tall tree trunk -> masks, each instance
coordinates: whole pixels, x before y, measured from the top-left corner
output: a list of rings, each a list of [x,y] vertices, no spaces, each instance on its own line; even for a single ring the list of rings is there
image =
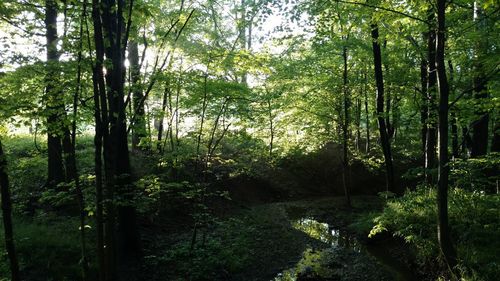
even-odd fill
[[[62,120],[64,109],[63,100],[60,92],[57,88],[57,82],[59,75],[58,64],[59,60],[59,56],[57,48],[58,39],[57,28],[57,18],[58,8],[55,0],[45,0],[45,18],[47,67],[46,80],[47,122],[48,167],[48,173],[47,184],[57,184],[64,181],[63,155],[62,144],[63,127]]]
[[[271,99],[270,97],[267,101],[268,105],[269,127],[270,131],[269,154],[269,158],[270,156],[272,159],[273,153],[274,135],[275,134],[274,123],[274,115],[273,117],[272,110]]]
[[[116,279],[115,260],[114,225],[113,221],[114,217],[114,211],[112,207],[112,201],[107,200],[105,204],[105,193],[108,198],[112,184],[109,179],[112,175],[109,153],[108,149],[104,150],[104,146],[109,146],[109,136],[108,105],[106,94],[106,85],[103,71],[104,61],[104,40],[100,6],[101,4],[99,0],[92,0],[92,17],[94,28],[94,38],[96,53],[95,64],[93,67],[93,81],[95,110],[96,132],[94,140],[95,144],[95,162],[96,184],[96,213],[97,235],[97,251],[100,281],[111,281]],[[107,156],[104,158],[104,178],[102,173],[102,154]],[[104,188],[103,180],[105,177],[106,188]],[[104,210],[106,210],[106,217],[104,217]]]
[[[356,150],[359,151],[361,150],[361,106],[361,101],[359,97],[357,97],[356,100],[356,117],[355,121],[356,131],[356,135],[355,140]]]
[[[452,154],[454,158],[458,158],[459,156],[459,148],[458,133],[458,129],[456,112],[457,111],[453,108],[450,109],[451,120],[452,150]],[[450,81],[453,86],[454,78],[454,70],[453,65],[451,60],[448,60],[448,64],[450,75]],[[454,94],[454,87],[450,85],[450,94],[453,98]]]
[[[370,150],[370,121],[369,108],[368,95],[368,91],[366,91],[367,79],[367,74],[365,71],[364,76],[364,85],[365,83],[364,90],[364,98],[365,110],[366,134],[366,152],[367,154]]]
[[[124,72],[123,63],[125,59],[125,44],[128,39],[124,33],[125,27],[124,16],[125,0],[103,1],[102,18],[104,22],[103,27],[104,35],[109,41],[105,48],[106,57],[111,60],[112,69],[106,73],[106,82],[109,88],[107,95],[109,110],[108,118],[110,126],[109,135],[110,140],[109,145],[105,144],[105,148],[109,151],[107,155],[112,166],[111,182],[115,184],[116,190],[112,190],[111,186],[107,186],[109,194],[108,199],[114,200],[115,194],[121,198],[121,203],[116,207],[117,213],[117,252],[120,259],[119,272],[121,278],[129,274],[136,274],[133,271],[137,261],[141,255],[141,249],[136,218],[136,209],[132,202],[134,189],[131,183],[131,171],[128,147],[127,130],[124,97]]]
[[[135,150],[139,149],[140,140],[146,137],[146,128],[145,109],[143,100],[144,96],[142,89],[142,86],[140,82],[140,68],[138,46],[136,39],[131,39],[129,42],[129,47],[128,54],[130,65],[131,72],[130,70],[132,89],[132,95],[133,115],[135,114],[136,117],[132,125],[132,148]],[[132,26],[133,37],[135,38],[137,34],[137,28]]]
[[[429,185],[435,182],[432,170],[436,169],[437,159],[436,151],[437,143],[437,132],[436,128],[437,118],[436,114],[437,110],[436,97],[437,87],[436,58],[436,33],[433,27],[430,26],[427,34],[428,62],[428,71],[427,102],[428,112],[427,123],[427,127],[425,155],[425,173],[426,181]],[[433,9],[429,9],[428,20],[432,24],[435,20],[435,18]]]
[[[71,146],[65,157],[67,159],[66,163],[67,181],[73,181],[75,186],[75,191],[80,213],[79,215],[80,223],[79,227],[80,229],[80,244],[81,256],[82,276],[82,280],[86,281],[88,278],[88,263],[86,251],[86,215],[84,198],[78,174],[76,159],[76,140],[77,126],[78,106],[80,97],[81,87],[82,67],[81,63],[83,54],[83,31],[84,21],[86,20],[87,6],[87,0],[84,0],[82,9],[82,13],[80,21],[79,38],[77,61],[77,72],[76,87],[73,99],[73,115],[71,127],[71,133],[69,138]]]
[[[240,39],[242,51],[247,49],[247,33],[246,35],[247,25],[246,19],[247,13],[246,8],[246,4],[245,0],[241,0],[241,7],[240,5],[241,12],[239,24],[239,32],[241,39]],[[242,75],[242,83],[246,85],[247,83],[247,75],[246,70]]]
[[[391,88],[390,75],[389,67],[387,62],[382,63],[385,70],[386,80],[386,81],[390,81],[384,84],[388,85],[383,87],[385,87],[385,101],[386,99],[385,108],[386,106],[385,115],[385,119],[389,140],[393,139],[394,133],[394,128],[392,123],[391,122],[391,117],[392,107]],[[385,52],[386,50],[387,53],[387,40],[384,40],[383,47]]]
[[[170,94],[170,86],[168,78],[167,79],[165,87],[163,94],[161,109],[159,120],[158,130],[157,139],[157,148],[160,153],[163,152],[164,147],[162,146],[162,142],[164,130],[164,124],[166,109],[167,107],[168,97]]]
[[[4,229],[4,236],[6,249],[10,264],[11,277],[12,281],[21,281],[19,270],[19,266],[16,253],[13,235],[12,214],[12,205],[10,192],[9,185],[9,181],[7,171],[7,161],[3,151],[2,144],[0,140],[0,195],[2,214]]]
[[[445,18],[446,0],[437,0],[437,17],[438,25],[437,36],[436,61],[439,83],[439,151],[438,184],[437,200],[438,210],[438,239],[441,251],[452,273],[457,263],[455,250],[452,244],[448,219],[448,186],[449,182],[448,147],[448,113],[449,87],[446,75],[445,56],[445,32],[446,34]]]
[[[372,23],[371,28],[372,46],[373,48],[375,77],[377,90],[377,108],[376,106],[378,124],[382,149],[383,151],[386,169],[386,185],[387,191],[394,191],[394,176],[392,156],[389,138],[384,116],[384,87],[382,67],[381,51],[379,41],[378,25]]]
[[[102,153],[103,139],[102,132],[103,132],[100,107],[100,96],[98,82],[97,66],[93,66],[93,83],[94,93],[93,97],[94,101],[95,134],[94,138],[95,154],[94,152],[95,173],[96,181],[95,179],[96,201],[96,225],[97,249],[96,253],[99,272],[99,281],[105,281],[106,271],[105,273],[106,267],[104,245],[104,230],[103,225],[104,221],[103,206],[103,182]]]
[[[427,92],[428,92],[427,88],[428,80],[427,82],[428,77],[427,72],[428,64],[427,60],[422,56],[421,60],[420,69],[421,93],[422,98],[421,99],[421,107],[420,111],[421,119],[421,135],[422,151],[424,159],[424,168],[426,165],[426,143],[427,133],[428,111]],[[424,34],[424,37],[428,36]]]
[[[474,52],[474,76],[473,80],[474,94],[474,98],[478,104],[475,107],[475,113],[479,118],[472,123],[472,138],[471,157],[478,157],[486,154],[488,146],[488,136],[489,116],[488,112],[483,109],[481,105],[488,96],[486,81],[481,60],[483,59],[485,47],[484,38],[479,37]],[[484,15],[482,10],[476,0],[474,3],[474,20],[476,23],[476,27],[479,31],[483,29],[484,23],[482,23]]]
[[[342,127],[343,143],[343,183],[344,191],[348,207],[351,206],[350,189],[350,184],[348,172],[349,172],[348,143],[349,117],[349,111],[350,103],[349,99],[348,70],[348,57],[347,48],[348,47],[344,46],[342,55],[343,59],[343,103],[344,123]]]

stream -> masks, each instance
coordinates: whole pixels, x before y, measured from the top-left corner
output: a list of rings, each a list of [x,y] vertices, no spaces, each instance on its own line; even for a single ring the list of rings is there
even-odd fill
[[[306,234],[311,238],[322,243],[323,247],[309,247],[303,252],[300,260],[292,266],[281,271],[270,281],[313,281],[348,280],[384,280],[407,281],[418,280],[414,273],[398,258],[394,257],[391,250],[398,247],[397,243],[372,244],[360,243],[353,234],[343,228],[335,226],[327,221],[311,216],[304,216],[290,220],[291,227]]]

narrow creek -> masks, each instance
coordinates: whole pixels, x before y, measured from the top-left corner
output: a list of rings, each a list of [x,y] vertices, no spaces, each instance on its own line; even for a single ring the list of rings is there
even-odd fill
[[[310,216],[306,216],[295,219],[291,219],[290,222],[293,228],[306,234],[310,237],[322,243],[323,247],[308,247],[302,254],[302,258],[293,266],[278,273],[271,281],[319,281],[342,280],[384,280],[407,281],[418,280],[414,273],[401,261],[390,254],[390,247],[397,247],[396,245],[362,244],[350,232],[338,227]]]

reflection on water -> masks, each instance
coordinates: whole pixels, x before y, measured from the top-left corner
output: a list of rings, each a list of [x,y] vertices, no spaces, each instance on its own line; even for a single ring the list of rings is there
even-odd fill
[[[328,224],[319,222],[311,217],[307,217],[296,220],[292,222],[292,226],[296,229],[301,231],[305,233],[309,236],[324,243],[328,244],[333,247],[341,247],[348,248],[359,253],[360,249],[358,242],[347,232],[340,229],[334,228]]]
[[[344,269],[343,265],[334,260],[339,258],[335,253],[335,249],[341,248],[350,250],[359,253],[361,249],[359,244],[347,231],[333,227],[327,223],[320,222],[311,217],[304,217],[291,222],[292,227],[306,234],[312,238],[327,244],[326,249],[320,250],[315,250],[309,247],[303,252],[301,260],[293,267],[283,271],[276,276],[272,281],[301,281],[301,277],[314,276],[320,276],[337,277],[336,280],[343,275]]]
[[[327,245],[321,250],[308,248],[303,252],[301,260],[293,267],[285,270],[278,274],[272,281],[290,281],[313,280],[353,280],[345,275],[349,275],[356,280],[415,280],[412,273],[406,267],[389,255],[386,250],[378,251],[374,254],[374,250],[369,247],[363,246],[352,236],[346,231],[340,228],[333,227],[327,223],[317,221],[312,217],[305,217],[291,221],[292,227],[306,234],[310,237]],[[374,267],[362,269],[366,264],[371,262],[374,257],[380,265]],[[381,264],[388,271],[390,276],[385,275],[382,271],[377,269]],[[370,269],[381,272],[370,272]],[[367,279],[360,279],[355,277],[362,277]]]

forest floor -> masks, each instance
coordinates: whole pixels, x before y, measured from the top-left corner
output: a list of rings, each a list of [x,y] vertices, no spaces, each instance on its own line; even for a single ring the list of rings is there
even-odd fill
[[[370,212],[378,212],[383,203],[380,198],[373,196],[355,196],[353,200],[353,208],[348,208],[345,203],[345,199],[340,197],[324,197],[293,201],[262,204],[244,208],[200,231],[193,251],[189,250],[192,237],[192,229],[185,229],[174,235],[168,233],[167,238],[156,231],[151,232],[149,247],[150,253],[155,257],[155,276],[147,277],[155,280],[185,280],[189,278],[200,280],[243,280],[247,281],[268,280],[282,281],[305,280],[417,280],[409,268],[411,258],[405,246],[392,241],[383,246],[379,243],[369,243],[367,230],[372,226],[363,226],[362,218],[370,217]]]

